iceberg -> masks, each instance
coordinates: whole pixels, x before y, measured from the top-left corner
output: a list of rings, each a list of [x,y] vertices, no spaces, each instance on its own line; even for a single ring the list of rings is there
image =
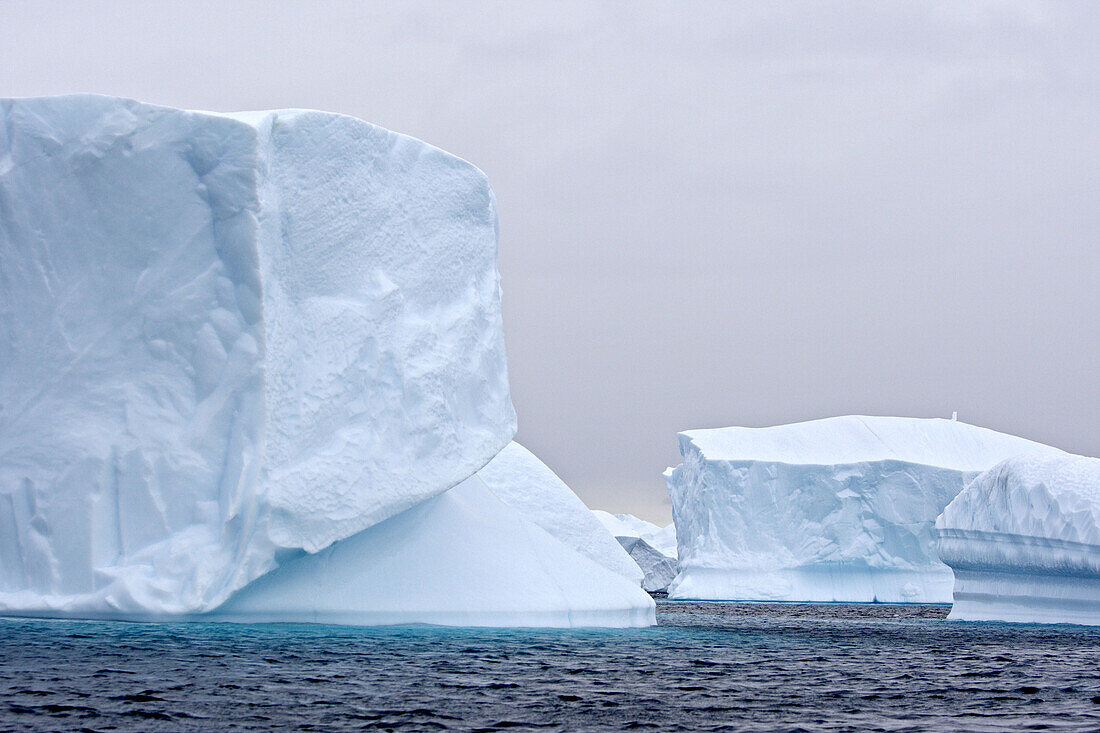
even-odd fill
[[[1008,459],[975,478],[946,508],[936,522],[939,557],[954,570],[954,595],[949,619],[1100,625],[1100,459],[1068,455]]]
[[[619,627],[652,626],[655,622],[655,602],[633,581],[576,551],[499,499],[478,473],[453,489],[314,554],[300,556],[246,587],[206,618],[227,621],[265,621],[379,625],[419,623],[462,626]]]
[[[639,537],[620,536],[616,538],[624,549],[643,572],[644,578],[642,585],[643,589],[648,592],[666,592],[677,572],[677,564],[676,559],[664,554]]]
[[[142,618],[208,612],[288,558],[321,551],[451,489],[485,465],[514,436],[515,418],[508,389],[496,262],[497,224],[494,198],[480,170],[430,145],[342,115],[299,110],[230,114],[185,111],[108,97],[80,96],[0,100],[0,538],[0,612]]]
[[[598,520],[587,507],[555,473],[522,445],[512,442],[477,473],[480,479],[494,495],[526,519],[537,525],[564,544],[598,564],[638,585],[642,583],[643,573],[618,543],[606,533]]]
[[[950,603],[954,576],[936,553],[933,536],[934,520],[971,479],[1008,457],[1067,455],[1054,448],[953,420],[847,416],[760,429],[737,427],[683,432],[679,437],[683,464],[666,472],[679,546],[679,573],[668,590],[671,598],[744,600]]]
[[[608,532],[617,537],[637,537],[642,539],[649,545],[661,553],[674,559],[677,557],[677,545],[675,525],[671,523],[664,528],[630,514],[614,514],[601,510],[592,510],[593,515],[598,519]]]
[[[592,514],[618,542],[643,573],[642,587],[649,592],[665,592],[677,573],[677,555],[675,526],[671,524],[663,528],[629,514],[611,514],[602,510],[593,510]]]

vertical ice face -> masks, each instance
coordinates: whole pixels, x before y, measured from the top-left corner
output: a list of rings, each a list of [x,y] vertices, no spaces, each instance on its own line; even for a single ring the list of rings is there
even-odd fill
[[[1008,459],[978,476],[948,505],[936,523],[939,557],[953,569],[955,581],[951,618],[965,620],[997,620],[1021,622],[1074,623],[1100,625],[1100,459],[1065,455]]]
[[[934,519],[973,477],[998,462],[1014,455],[1065,455],[1057,449],[955,421],[848,416],[768,428],[732,428],[692,431],[680,434],[683,464],[666,472],[679,544],[679,574],[669,589],[670,597],[755,600],[948,602],[951,598],[952,572],[937,557],[932,532]]]
[[[222,115],[182,111],[111,98],[83,96],[0,101],[0,611],[150,617],[207,610],[296,551],[314,552],[450,488],[484,465],[515,433],[502,342],[493,197],[481,172],[435,148],[345,116],[297,111]]]

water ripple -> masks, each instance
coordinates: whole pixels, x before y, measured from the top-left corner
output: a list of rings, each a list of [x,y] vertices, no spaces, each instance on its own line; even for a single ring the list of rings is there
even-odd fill
[[[333,730],[370,728],[388,730],[572,731],[589,729],[735,731],[1100,730],[1100,629],[947,623],[941,607],[675,603],[660,602],[658,628],[639,630],[484,630],[419,627],[368,629],[300,625],[146,624],[0,619],[0,730]]]

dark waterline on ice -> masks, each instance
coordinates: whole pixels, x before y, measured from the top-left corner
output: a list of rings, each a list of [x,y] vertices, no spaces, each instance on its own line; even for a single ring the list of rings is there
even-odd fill
[[[0,619],[0,727],[4,730],[74,730],[413,729],[496,730],[510,729],[875,730],[1100,730],[1100,628],[945,623],[946,607],[927,606],[681,603],[660,601],[658,628],[635,630],[502,630],[203,624],[147,624]]]

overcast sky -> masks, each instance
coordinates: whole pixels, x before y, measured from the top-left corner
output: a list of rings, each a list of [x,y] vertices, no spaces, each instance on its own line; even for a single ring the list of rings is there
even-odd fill
[[[661,471],[678,462],[675,434],[684,429],[730,425],[761,426],[847,413],[950,417],[1100,456],[1100,5],[1093,3],[570,3],[147,2],[0,2],[0,97],[94,91],[187,108],[223,110],[305,106],[350,114],[437,144],[486,170],[499,201],[505,324],[512,390],[523,441],[593,506],[669,521]]]

